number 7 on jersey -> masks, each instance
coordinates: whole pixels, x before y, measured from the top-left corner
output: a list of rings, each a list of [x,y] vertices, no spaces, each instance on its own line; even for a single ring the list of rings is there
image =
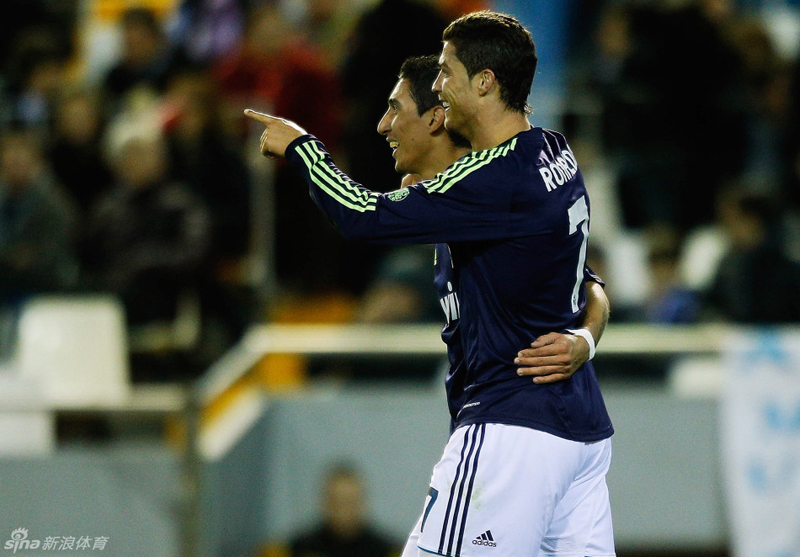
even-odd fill
[[[572,311],[576,314],[579,310],[579,294],[584,275],[584,268],[586,260],[589,228],[589,214],[585,196],[582,196],[573,203],[568,210],[569,222],[569,234],[572,235],[579,231],[583,236],[579,256],[576,275],[576,282],[574,286],[571,298]]]

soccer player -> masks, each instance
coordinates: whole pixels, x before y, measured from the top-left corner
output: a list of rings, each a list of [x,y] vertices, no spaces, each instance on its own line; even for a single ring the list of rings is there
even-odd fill
[[[439,71],[437,56],[414,56],[404,61],[399,74],[399,78],[388,100],[388,108],[378,124],[378,132],[386,137],[393,152],[396,172],[404,175],[402,185],[408,185],[431,179],[472,150],[469,142],[457,133],[444,129],[444,108],[431,87]],[[586,300],[582,328],[589,332],[591,339],[573,334],[549,333],[536,339],[529,348],[521,351],[516,359],[519,375],[532,375],[537,383],[544,383],[568,378],[589,358],[601,336],[609,319],[609,303],[599,279],[587,267]],[[450,376],[463,367],[463,360],[451,358]],[[459,321],[450,322],[444,334],[453,337]],[[460,408],[455,400],[452,409],[454,418]],[[438,245],[436,250],[446,250],[446,246]],[[456,344],[452,338],[447,344]]]
[[[433,178],[471,150],[468,142],[458,134],[444,128],[445,110],[431,86],[439,71],[437,56],[421,56],[408,58],[401,67],[399,78],[388,100],[388,107],[378,126],[378,132],[385,136],[393,151],[396,171],[404,175],[403,184],[408,185]],[[517,359],[519,365],[528,366],[517,371],[522,375],[534,375],[536,381],[542,383],[566,379],[590,357],[589,342],[581,336],[571,334],[549,333],[540,337],[532,344],[532,348],[521,351]],[[608,320],[609,312],[608,300],[597,277],[586,268],[586,301],[582,327],[590,331],[594,341],[598,342]],[[449,322],[443,332],[450,350],[450,367],[447,379],[451,417],[454,424],[463,401],[453,391],[461,386],[465,369],[462,352],[455,348],[460,342],[458,335],[458,319]],[[410,535],[402,557],[417,557],[421,522],[421,517]],[[448,246],[439,244],[436,248],[437,258]]]
[[[518,375],[514,359],[519,347],[547,331],[577,330],[586,301],[584,269],[589,229],[589,199],[574,155],[561,134],[530,125],[525,109],[538,58],[531,35],[515,18],[493,12],[473,12],[454,21],[444,32],[439,74],[433,88],[443,102],[445,127],[466,137],[473,150],[434,178],[382,195],[353,182],[337,168],[322,144],[294,123],[249,111],[247,115],[265,124],[260,150],[266,155],[284,156],[308,183],[312,197],[346,238],[388,243],[446,243],[436,262],[436,283],[449,321],[459,320],[457,346],[448,344],[448,350],[462,350],[464,366],[462,389],[447,393],[461,400],[455,427],[440,462],[435,466],[417,540],[421,555],[606,557],[615,555],[606,477],[610,463],[613,428],[590,360],[567,380],[539,384]]]

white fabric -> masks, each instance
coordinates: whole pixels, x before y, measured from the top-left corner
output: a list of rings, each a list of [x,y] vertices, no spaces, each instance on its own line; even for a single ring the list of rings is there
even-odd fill
[[[596,346],[595,341],[591,333],[586,329],[574,329],[566,331],[570,333],[570,334],[582,337],[586,340],[589,346],[589,360],[593,359],[595,355],[596,351]]]
[[[429,493],[423,512],[407,542],[402,557],[415,557],[426,554],[471,557],[517,557],[521,555],[537,555],[541,557],[610,557],[615,555],[609,498],[605,478],[611,462],[611,439],[590,443],[574,442],[529,428],[497,424],[480,424],[461,427],[452,434],[441,459],[434,469]]]

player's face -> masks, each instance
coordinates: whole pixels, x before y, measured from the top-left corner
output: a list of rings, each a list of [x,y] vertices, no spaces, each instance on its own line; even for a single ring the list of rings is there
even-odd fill
[[[429,152],[429,134],[427,124],[431,117],[430,110],[419,117],[417,110],[417,106],[411,95],[409,83],[404,79],[399,79],[388,100],[388,108],[381,119],[378,126],[378,132],[386,137],[392,150],[396,172],[403,174],[421,174],[425,166],[425,158]]]
[[[476,89],[465,67],[456,56],[455,48],[449,41],[445,41],[442,52],[439,59],[440,71],[433,85],[433,91],[437,93],[445,109],[445,127],[449,130],[456,131],[469,138],[469,125],[477,109],[477,98]]]

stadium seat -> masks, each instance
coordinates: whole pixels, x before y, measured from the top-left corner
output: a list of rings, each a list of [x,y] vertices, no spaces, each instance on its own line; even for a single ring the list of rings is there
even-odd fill
[[[119,301],[109,296],[41,296],[30,299],[23,307],[19,318],[16,363],[20,376],[38,381],[47,406],[53,408],[80,408],[112,405],[125,399],[130,394],[130,378],[124,309]]]

